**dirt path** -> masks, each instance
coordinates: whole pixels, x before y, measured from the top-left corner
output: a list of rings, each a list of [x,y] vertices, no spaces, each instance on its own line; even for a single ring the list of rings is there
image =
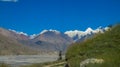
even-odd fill
[[[61,62],[57,63],[49,65],[43,66],[46,67],[50,67],[57,66],[58,67],[57,65],[61,65],[67,63],[65,62]],[[62,66],[58,66],[60,67],[64,67]]]

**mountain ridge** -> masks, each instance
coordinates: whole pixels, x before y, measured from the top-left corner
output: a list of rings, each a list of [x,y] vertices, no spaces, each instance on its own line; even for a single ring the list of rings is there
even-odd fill
[[[90,28],[86,29],[86,31],[82,31],[76,30],[71,32],[73,33],[75,32],[74,36],[73,37],[69,36],[69,32],[68,34],[66,33],[61,33],[60,31],[49,29],[51,30],[44,30],[40,33],[38,34],[28,35],[27,33],[15,31],[15,30],[0,28],[0,33],[1,35],[9,38],[14,40],[15,41],[16,41],[24,46],[25,46],[33,50],[36,50],[42,52],[56,52],[61,51],[65,52],[68,47],[73,43],[77,42],[81,42],[85,40],[86,39],[91,38],[95,34],[101,31],[102,32],[104,32],[105,28],[104,29],[100,28],[100,29],[93,30]]]
[[[92,31],[94,33],[103,32],[103,30],[106,30],[110,28],[108,27],[104,27],[104,28],[100,26],[100,27],[97,28],[93,30],[91,27],[88,27],[85,31],[77,30],[71,30],[63,32],[64,33],[61,32],[57,30],[50,29],[48,30],[44,30],[39,33],[40,34],[35,34],[29,35],[26,33],[14,30],[10,29],[9,30],[16,33],[17,34],[21,34],[26,36],[30,38],[28,39],[33,39],[38,36],[46,32],[50,32],[48,31],[55,32],[57,34],[58,34],[62,33],[62,34],[66,34],[70,37],[72,38],[76,36],[77,35],[78,35],[80,39],[80,37],[88,34],[91,34]]]
[[[38,52],[27,47],[28,46],[23,45],[16,40],[17,39],[11,38],[8,36],[6,36],[0,33],[0,55],[21,55],[25,54],[23,55],[28,54],[26,55],[33,54],[37,54]],[[1,28],[0,31],[1,33]]]

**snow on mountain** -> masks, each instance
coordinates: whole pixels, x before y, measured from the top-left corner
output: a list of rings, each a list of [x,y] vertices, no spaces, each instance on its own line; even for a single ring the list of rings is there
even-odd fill
[[[95,31],[93,29],[89,27],[90,28],[87,28],[85,32],[82,33],[86,34],[92,34],[90,33]]]
[[[72,31],[67,31],[63,34],[66,34],[70,37],[72,38],[78,35],[79,38],[81,38],[81,36],[85,35],[84,32],[85,31],[73,30],[75,31],[70,30]]]
[[[22,35],[20,34],[27,36],[29,36],[30,39],[33,39],[38,36],[45,33],[50,31],[51,32],[55,32],[57,34],[61,33],[59,31],[50,29],[51,30],[44,30],[38,34],[27,35],[29,34],[22,32],[20,32],[15,30],[9,29],[9,31],[11,31],[17,34]]]
[[[39,35],[40,34],[32,34],[31,36],[30,34],[30,39],[33,39]]]
[[[75,37],[79,37],[77,38],[80,39],[84,36],[91,35],[96,33],[100,33],[98,32],[102,33],[106,30],[110,29],[107,27],[106,28],[98,27],[97,29],[93,30],[93,29],[89,27],[84,31],[75,30],[73,31],[67,31],[63,34],[66,34],[70,37],[74,39]]]
[[[23,32],[16,31],[16,30],[9,29],[9,31],[11,31],[17,34],[22,35],[20,34],[27,36],[28,36],[28,34]]]
[[[39,34],[43,34],[47,32],[55,32],[57,34],[61,33],[59,31],[50,29],[51,30],[44,30]]]
[[[99,28],[95,29],[93,33],[100,33],[98,32],[103,33],[104,33],[105,28],[104,28],[100,26],[101,27],[97,27]]]
[[[109,30],[111,28],[109,27],[105,27],[105,30]]]
[[[94,33],[94,34],[99,32],[103,33],[105,31],[103,30],[108,30],[110,28],[108,27],[103,28],[101,27],[96,28],[98,29],[93,30],[92,28],[88,27],[85,31],[75,30],[72,31],[72,30],[64,32],[64,34],[66,34],[70,37],[74,39],[75,37],[75,39],[79,39],[87,35],[89,35],[93,33]],[[29,36],[30,39],[34,39],[34,38],[47,32],[53,32],[57,34],[60,34],[60,31],[49,29],[51,30],[44,30],[38,34],[29,35],[26,33],[17,31],[10,29],[8,30],[11,31],[17,34],[22,35],[20,34],[27,36]]]
[[[61,34],[60,33],[59,31],[50,29],[51,30],[44,30],[42,31],[38,34],[34,34],[30,35],[30,39],[34,39],[34,38],[47,32],[53,32],[57,34]]]
[[[74,38],[76,36],[78,36],[79,40],[82,36],[88,35],[86,34],[91,34],[92,32],[96,32],[91,28],[90,27],[88,28],[84,31],[75,30],[73,31],[67,31],[63,34],[67,34],[69,37]]]

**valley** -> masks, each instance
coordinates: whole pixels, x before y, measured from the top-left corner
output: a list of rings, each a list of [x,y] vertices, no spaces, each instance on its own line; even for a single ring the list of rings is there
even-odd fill
[[[65,63],[65,61],[59,62],[57,60],[59,57],[59,52],[62,51],[63,59],[65,59],[65,56],[64,56],[67,51],[67,48],[69,48],[69,46],[73,46],[70,44],[74,43],[81,42],[88,39],[92,37],[98,33],[102,33],[107,29],[103,28],[99,28],[95,30],[93,30],[90,28],[86,29],[86,31],[68,31],[64,33],[62,33],[56,30],[43,30],[40,34],[36,35],[28,35],[22,32],[17,32],[14,30],[10,30],[2,28],[0,28],[0,59],[0,63],[4,63],[9,65],[13,67],[18,67],[22,65],[28,66],[32,64],[33,65],[38,63],[38,65],[41,65],[43,62],[43,64],[47,62],[53,62],[54,61],[59,63],[51,63],[50,66],[57,65],[63,66]],[[49,63],[48,64],[49,67]]]
[[[45,54],[47,55],[17,55],[19,56],[15,55],[5,56],[0,56],[0,63],[5,63],[11,65],[13,67],[18,67],[24,65],[28,65],[36,63],[52,62],[55,61],[59,58],[58,57],[57,55],[51,55]],[[64,56],[63,57],[64,59]]]
[[[120,0],[0,0],[0,67],[120,67]]]

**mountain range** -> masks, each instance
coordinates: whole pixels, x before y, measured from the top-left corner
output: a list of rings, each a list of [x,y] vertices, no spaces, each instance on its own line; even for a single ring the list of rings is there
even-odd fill
[[[104,28],[100,27],[98,29],[94,30],[90,28],[86,29],[86,31],[81,31],[77,30],[71,31],[67,31],[63,33],[59,32],[61,31],[53,30],[44,30],[39,34],[27,35],[27,34],[22,32],[18,32],[14,30],[8,29],[0,28],[0,36],[2,37],[1,40],[3,40],[5,42],[8,41],[10,41],[13,43],[15,42],[16,46],[19,46],[16,44],[21,44],[21,46],[26,48],[27,49],[32,49],[34,53],[34,51],[38,52],[36,51],[43,52],[51,52],[62,51],[66,51],[67,47],[71,44],[75,42],[79,42],[83,41],[88,38],[92,37],[94,34],[99,33],[103,33],[106,29],[107,31],[108,27]],[[0,42],[1,43],[0,45],[2,44],[3,46],[3,42],[2,42]],[[6,44],[4,43],[4,47]],[[6,43],[9,44],[9,43],[10,42]],[[10,40],[14,40],[12,41]],[[14,48],[16,48],[15,46]],[[22,48],[21,50],[23,50]]]

